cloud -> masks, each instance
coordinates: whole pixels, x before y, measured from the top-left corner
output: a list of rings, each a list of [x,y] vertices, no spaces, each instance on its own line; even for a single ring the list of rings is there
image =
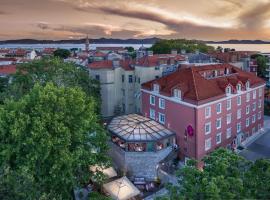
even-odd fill
[[[0,9],[0,15],[7,15],[8,13],[4,11],[1,11]]]

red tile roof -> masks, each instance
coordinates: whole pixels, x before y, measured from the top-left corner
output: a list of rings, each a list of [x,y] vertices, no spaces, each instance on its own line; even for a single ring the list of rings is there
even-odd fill
[[[185,57],[181,55],[167,54],[154,54],[156,55],[149,56],[145,56],[137,60],[136,65],[142,66],[145,67],[150,67],[159,66],[161,61],[168,63],[170,63],[170,61],[185,61],[186,59]]]
[[[2,75],[6,75],[15,74],[16,72],[16,65],[3,65],[5,66],[0,66],[0,74]]]
[[[15,62],[18,60],[15,58],[0,58],[0,62],[2,61],[6,61]]]
[[[122,47],[96,47],[96,50],[99,51],[123,51],[126,49]]]
[[[236,62],[240,61],[241,58],[249,57],[254,54],[259,53],[255,51],[232,51],[228,52],[214,52],[209,54],[222,62]]]
[[[109,60],[106,60],[102,61],[97,61],[93,62],[88,65],[88,68],[93,69],[112,69],[110,70],[114,69],[114,66],[113,61]],[[131,71],[135,69],[132,66],[134,62],[132,61],[134,60],[120,60],[119,63],[119,67],[121,67],[125,70],[127,71]]]
[[[240,69],[229,64],[218,64],[214,65],[199,66],[181,69],[171,74],[149,82],[143,84],[142,86],[144,89],[151,90],[154,83],[160,85],[160,93],[167,96],[172,96],[172,92],[174,88],[178,88],[182,91],[183,99],[197,101],[206,100],[210,98],[215,97],[222,95],[225,95],[225,89],[227,85],[231,85],[235,87],[237,83],[241,82],[241,83],[245,84],[248,79],[250,82],[250,86],[253,87],[266,83],[264,81],[252,73],[247,72],[240,70]],[[205,78],[204,73],[212,72],[215,70],[219,71],[221,74],[214,78]],[[226,68],[230,70],[230,75],[226,75],[222,74]]]

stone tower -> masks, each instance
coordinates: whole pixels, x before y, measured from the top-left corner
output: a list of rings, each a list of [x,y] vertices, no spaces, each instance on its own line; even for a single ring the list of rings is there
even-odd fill
[[[88,35],[87,35],[85,43],[85,48],[86,52],[89,52],[89,40]]]

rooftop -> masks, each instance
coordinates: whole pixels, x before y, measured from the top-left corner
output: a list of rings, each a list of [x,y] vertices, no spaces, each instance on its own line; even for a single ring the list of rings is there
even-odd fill
[[[151,141],[156,141],[176,134],[174,133],[155,121],[137,114],[128,114],[130,115],[125,115],[117,117],[114,118],[109,125],[108,128],[111,132],[127,142],[139,142],[146,141],[144,142]]]
[[[160,88],[159,91],[162,94],[166,96],[172,96],[173,92],[173,89],[177,88],[181,90],[183,100],[190,100],[197,101],[206,100],[210,98],[225,95],[225,89],[228,84],[234,87],[240,82],[243,86],[247,81],[250,81],[250,87],[255,87],[266,82],[252,73],[243,71],[240,69],[229,64],[215,64],[213,65],[195,66],[187,68],[181,69],[171,74],[149,82],[143,84],[142,87],[147,90],[152,90],[154,84],[158,84]],[[224,73],[228,69],[228,74]]]

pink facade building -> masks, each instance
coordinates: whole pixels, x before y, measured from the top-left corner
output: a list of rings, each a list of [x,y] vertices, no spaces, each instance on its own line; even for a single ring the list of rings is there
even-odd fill
[[[161,123],[176,133],[177,142],[180,148],[180,158],[184,159],[193,158],[200,160],[208,153],[219,147],[235,148],[249,137],[256,133],[263,127],[264,105],[264,92],[265,82],[252,73],[246,72],[229,64],[216,64],[218,65],[200,66],[181,69],[171,74],[155,80],[146,83],[142,85],[142,114]]]

